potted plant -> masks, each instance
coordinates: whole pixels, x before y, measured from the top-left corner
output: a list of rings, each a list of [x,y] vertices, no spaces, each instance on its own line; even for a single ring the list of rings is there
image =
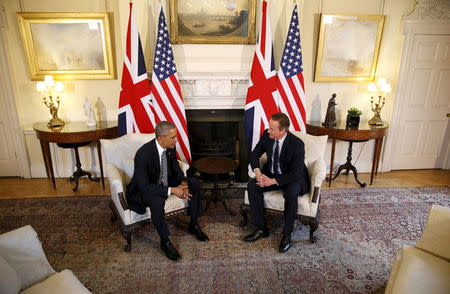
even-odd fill
[[[362,116],[362,111],[354,107],[353,107],[349,109],[348,110],[347,118],[346,122],[347,126],[352,127],[356,127],[359,125],[360,119],[361,114]]]

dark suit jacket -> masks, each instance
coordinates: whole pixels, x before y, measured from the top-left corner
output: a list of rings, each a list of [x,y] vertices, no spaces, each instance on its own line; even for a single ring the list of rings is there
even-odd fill
[[[136,153],[134,160],[134,173],[130,182],[127,186],[126,193],[129,208],[137,213],[141,214],[145,213],[146,207],[145,203],[149,201],[144,201],[145,197],[162,197],[167,199],[168,187],[164,187],[158,184],[160,173],[160,160],[156,144],[156,139],[153,140],[143,145]],[[179,183],[186,180],[186,179],[180,167],[175,154],[175,148],[171,149],[166,149],[166,153],[168,169],[168,175],[169,185],[174,182]]]
[[[292,182],[300,182],[301,188],[300,194],[304,194],[310,191],[310,180],[307,168],[304,162],[305,155],[304,142],[299,138],[288,131],[280,153],[279,162],[282,174],[274,176],[280,188]],[[255,147],[250,156],[250,162],[252,169],[258,168],[265,174],[271,173],[273,146],[274,140],[270,138],[266,129],[260,140]],[[267,162],[262,169],[260,166],[259,159],[263,153],[267,153]]]

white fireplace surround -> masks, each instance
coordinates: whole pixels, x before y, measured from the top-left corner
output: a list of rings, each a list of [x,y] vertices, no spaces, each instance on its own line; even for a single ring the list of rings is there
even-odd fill
[[[207,72],[179,72],[178,76],[182,91],[184,103],[186,109],[244,109],[246,96],[249,83],[249,72],[219,72],[215,73]]]

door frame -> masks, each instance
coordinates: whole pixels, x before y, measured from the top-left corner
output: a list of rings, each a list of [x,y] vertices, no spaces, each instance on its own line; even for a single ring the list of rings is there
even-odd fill
[[[392,119],[390,125],[390,133],[387,139],[386,146],[385,158],[383,166],[383,171],[388,171],[392,170],[392,160],[395,155],[394,153],[397,149],[398,145],[398,139],[400,132],[400,115],[403,108],[400,106],[406,104],[406,95],[408,90],[407,85],[409,76],[405,73],[409,72],[411,66],[410,59],[412,54],[414,41],[417,35],[450,35],[450,21],[443,20],[439,21],[421,20],[405,20],[403,33],[405,37],[399,74],[392,116]],[[450,168],[450,160],[446,160],[444,166],[445,170]],[[447,159],[449,154],[449,150],[447,150]]]
[[[6,111],[7,119],[11,127],[11,134],[15,149],[15,152],[18,165],[18,172],[20,177],[30,178],[31,176],[27,154],[25,146],[25,140],[23,131],[20,125],[16,104],[16,101],[13,89],[10,69],[7,57],[7,53],[4,30],[7,26],[6,15],[6,9],[4,5],[0,4],[0,69],[0,79],[3,80],[5,87],[2,91],[1,95],[4,95],[6,104]]]

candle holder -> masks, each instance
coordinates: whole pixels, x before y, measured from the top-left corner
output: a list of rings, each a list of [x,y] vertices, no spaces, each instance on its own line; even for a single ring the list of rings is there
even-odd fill
[[[61,100],[59,96],[56,96],[56,99],[53,99],[53,91],[58,92],[63,92],[65,86],[60,82],[55,82],[52,75],[46,75],[44,81],[45,82],[37,82],[37,91],[42,92],[48,91],[48,97],[44,96],[42,100],[49,110],[52,117],[47,124],[50,129],[59,128],[63,127],[66,123],[58,117],[58,111],[60,106]]]
[[[368,84],[368,91],[372,93],[371,100],[371,109],[374,113],[374,115],[368,122],[370,125],[381,126],[384,124],[380,114],[382,109],[385,104],[385,96],[391,92],[391,88],[390,84],[388,84],[384,78],[380,78],[376,84],[372,82]],[[378,101],[374,100],[374,96],[378,96]]]

